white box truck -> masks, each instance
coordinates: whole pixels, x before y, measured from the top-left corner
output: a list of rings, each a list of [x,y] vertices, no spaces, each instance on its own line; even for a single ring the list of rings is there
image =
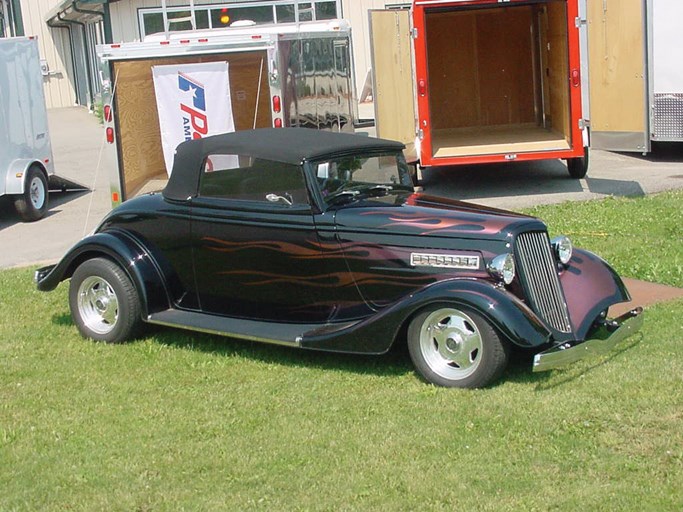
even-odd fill
[[[235,130],[269,127],[295,126],[334,130],[352,130],[356,112],[351,53],[351,28],[345,19],[273,25],[232,26],[227,28],[174,32],[149,36],[142,42],[99,45],[97,49],[103,82],[104,121],[108,145],[115,153],[111,182],[111,198],[113,207],[136,195],[161,188],[168,178],[162,147],[160,122],[153,73],[155,67],[217,62],[227,62],[229,66],[229,94]]]
[[[44,216],[48,207],[48,180],[54,173],[54,167],[43,87],[43,80],[37,40],[35,37],[14,37],[12,38],[0,38],[0,196],[7,195],[13,197],[15,207],[23,221],[35,221]]]

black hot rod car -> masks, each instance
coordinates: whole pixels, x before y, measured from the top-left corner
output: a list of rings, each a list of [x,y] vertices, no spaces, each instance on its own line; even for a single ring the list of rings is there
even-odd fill
[[[172,173],[164,191],[130,199],[107,215],[93,234],[78,242],[58,264],[36,271],[37,288],[48,291],[70,277],[69,303],[74,321],[84,337],[117,343],[132,338],[142,321],[324,351],[382,354],[398,339],[406,339],[415,368],[428,381],[441,386],[480,387],[499,377],[514,346],[535,350],[534,370],[541,371],[568,364],[592,353],[606,351],[642,326],[642,309],[636,308],[618,319],[607,319],[608,306],[631,299],[620,278],[603,260],[589,252],[573,248],[566,236],[550,240],[545,226],[539,219],[415,192],[400,143],[362,136],[292,128],[244,131],[185,142],[177,148]]]

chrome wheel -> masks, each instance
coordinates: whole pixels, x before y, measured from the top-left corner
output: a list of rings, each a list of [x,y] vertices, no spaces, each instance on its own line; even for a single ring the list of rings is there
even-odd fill
[[[46,192],[43,181],[37,176],[35,176],[30,180],[29,191],[29,197],[32,204],[35,209],[40,210],[43,206],[45,202],[46,196]]]
[[[119,307],[117,295],[111,285],[104,279],[98,276],[91,276],[84,279],[79,286],[77,298],[78,312],[85,326],[98,334],[108,334],[115,328],[119,315]]]
[[[440,308],[430,313],[423,321],[419,333],[419,346],[421,354],[425,362],[432,371],[445,379],[452,380],[462,380],[475,372],[480,364],[483,354],[483,345],[482,336],[475,322],[466,314],[459,310],[448,308]]]

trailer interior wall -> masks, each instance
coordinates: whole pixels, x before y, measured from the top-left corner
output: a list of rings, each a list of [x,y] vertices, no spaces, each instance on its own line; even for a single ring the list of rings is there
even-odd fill
[[[118,61],[113,62],[112,75],[115,81],[115,108],[118,133],[119,159],[122,172],[121,182],[124,198],[128,198],[149,188],[158,189],[168,179],[164,161],[152,73],[152,66],[186,63],[224,61],[229,62],[230,89],[234,121],[236,130],[266,127],[272,126],[267,58],[265,50],[209,55]]]
[[[566,2],[562,0],[506,7],[438,9],[426,11],[426,32],[433,156],[438,158],[469,155],[569,149],[571,145],[569,102],[569,76]]]

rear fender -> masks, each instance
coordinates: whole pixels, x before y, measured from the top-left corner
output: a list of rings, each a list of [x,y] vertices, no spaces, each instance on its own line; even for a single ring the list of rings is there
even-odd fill
[[[170,308],[169,294],[163,275],[153,258],[134,238],[124,232],[112,230],[95,234],[87,237],[78,242],[47,274],[43,273],[38,280],[37,284],[39,291],[51,291],[62,281],[70,278],[78,266],[86,260],[98,257],[105,257],[115,262],[123,269],[134,284],[139,294],[144,318],[153,313]]]
[[[329,330],[302,336],[301,347],[344,352],[373,353],[383,353],[389,350],[399,332],[414,315],[425,308],[438,304],[468,307],[478,312],[494,325],[498,331],[516,345],[523,347],[535,347],[547,343],[550,339],[551,334],[534,313],[522,302],[510,293],[487,282],[473,279],[455,279],[438,282],[424,288],[396,303],[383,309],[375,315],[340,331]]]

